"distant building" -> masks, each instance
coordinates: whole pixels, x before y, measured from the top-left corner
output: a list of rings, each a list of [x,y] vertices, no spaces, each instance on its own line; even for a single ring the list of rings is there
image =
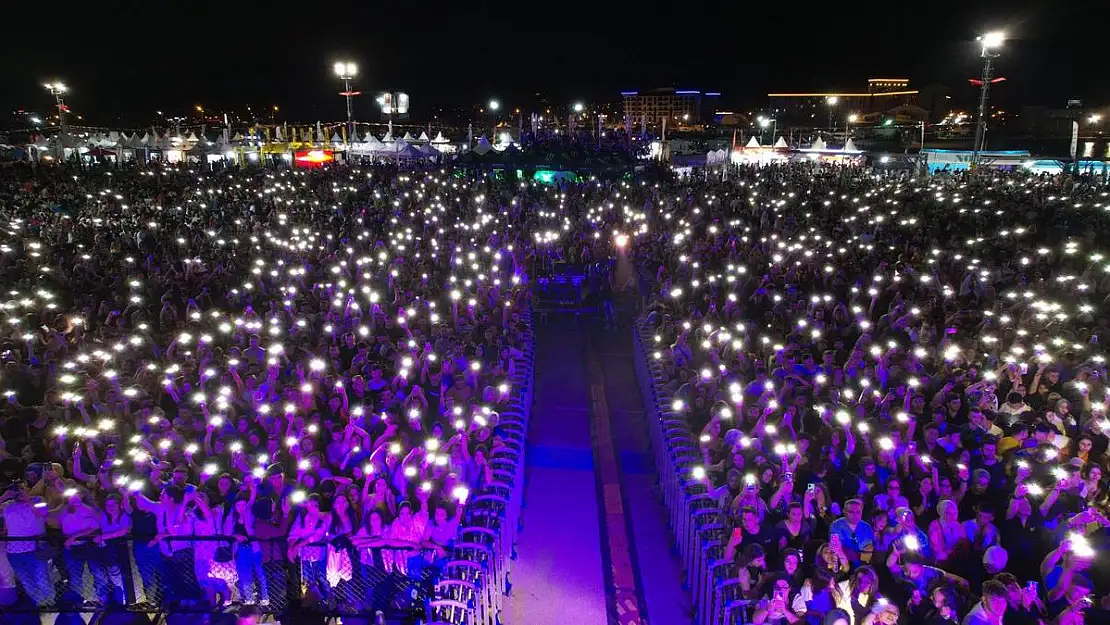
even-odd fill
[[[868,81],[867,91],[787,92],[768,94],[770,114],[782,124],[794,124],[842,127],[850,114],[862,115],[879,114],[906,104],[916,104],[919,91],[909,89],[909,79],[875,78]]]
[[[665,88],[659,88],[643,91],[622,91],[623,114],[635,124],[645,117],[650,128],[660,128],[665,118],[669,126],[685,125],[706,122],[713,116],[720,96],[719,92]]]
[[[909,79],[901,78],[873,78],[868,80],[868,93],[872,95],[878,93],[886,93],[909,90]]]

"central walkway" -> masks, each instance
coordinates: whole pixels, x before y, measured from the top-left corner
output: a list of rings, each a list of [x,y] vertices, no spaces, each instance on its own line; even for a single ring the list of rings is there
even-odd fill
[[[584,365],[585,335],[575,327],[573,319],[552,317],[549,325],[537,327],[534,401],[529,434],[522,530],[518,542],[518,557],[511,572],[512,590],[507,625],[605,625],[608,621],[599,524],[599,512],[590,429],[590,389]]]
[[[578,325],[573,318],[552,316],[549,325],[537,327],[535,403],[530,428],[523,528],[518,541],[518,558],[512,569],[512,593],[505,625],[637,625],[649,622],[664,625],[690,622],[689,597],[681,589],[680,563],[671,553],[672,542],[658,495],[643,412],[633,365],[630,329],[602,330],[584,317]]]

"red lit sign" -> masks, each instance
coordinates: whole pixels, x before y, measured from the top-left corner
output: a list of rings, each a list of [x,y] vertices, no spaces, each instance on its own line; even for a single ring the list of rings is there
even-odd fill
[[[329,163],[335,161],[334,152],[330,150],[303,150],[294,152],[294,162],[296,166],[311,168],[322,167],[325,163]]]

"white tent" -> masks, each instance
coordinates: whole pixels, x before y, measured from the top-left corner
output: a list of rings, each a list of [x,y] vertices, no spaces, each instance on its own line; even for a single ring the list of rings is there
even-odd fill
[[[473,151],[479,154],[484,154],[488,152],[492,149],[492,146],[488,139],[481,135],[476,142],[475,148],[474,146]]]
[[[419,137],[418,136],[418,141],[423,142],[428,142],[429,140],[427,133],[422,131]]]
[[[338,145],[343,143],[342,139],[338,133],[334,132],[330,140],[332,144]]]
[[[821,137],[817,137],[813,143],[810,149],[815,150],[823,150],[827,149],[827,145]]]
[[[862,152],[856,146],[851,138],[849,138],[843,149],[846,152]]]
[[[449,140],[444,137],[441,130],[439,131],[434,139],[432,139],[432,143],[439,144],[444,144],[449,143]]]
[[[387,143],[394,141],[394,139],[391,131],[387,131],[387,132],[383,138],[382,137],[382,142]]]
[[[415,141],[410,132],[406,132],[403,137],[402,139],[407,142],[411,142]]]
[[[774,145],[774,148],[779,149],[785,149],[789,147],[783,137],[779,136],[777,140]]]
[[[745,148],[757,148],[761,147],[756,137],[753,135],[745,146]]]

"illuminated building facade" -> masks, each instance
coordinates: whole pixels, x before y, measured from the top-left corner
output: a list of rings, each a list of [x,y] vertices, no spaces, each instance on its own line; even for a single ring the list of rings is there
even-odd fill
[[[708,119],[717,105],[720,96],[720,92],[666,88],[660,88],[643,91],[621,91],[624,116],[632,121],[633,125],[639,124],[646,115],[648,128],[659,129],[666,118],[668,127],[700,123]]]
[[[819,127],[827,125],[831,114],[832,126],[843,126],[848,116],[852,114],[863,115],[880,114],[903,105],[915,104],[919,94],[917,90],[910,89],[908,79],[877,78],[868,80],[867,91],[788,92],[768,94],[770,115],[779,120],[780,125],[784,123],[810,125]]]
[[[901,91],[905,91],[909,89],[909,80],[904,78],[873,78],[868,80],[868,94],[887,93]]]

